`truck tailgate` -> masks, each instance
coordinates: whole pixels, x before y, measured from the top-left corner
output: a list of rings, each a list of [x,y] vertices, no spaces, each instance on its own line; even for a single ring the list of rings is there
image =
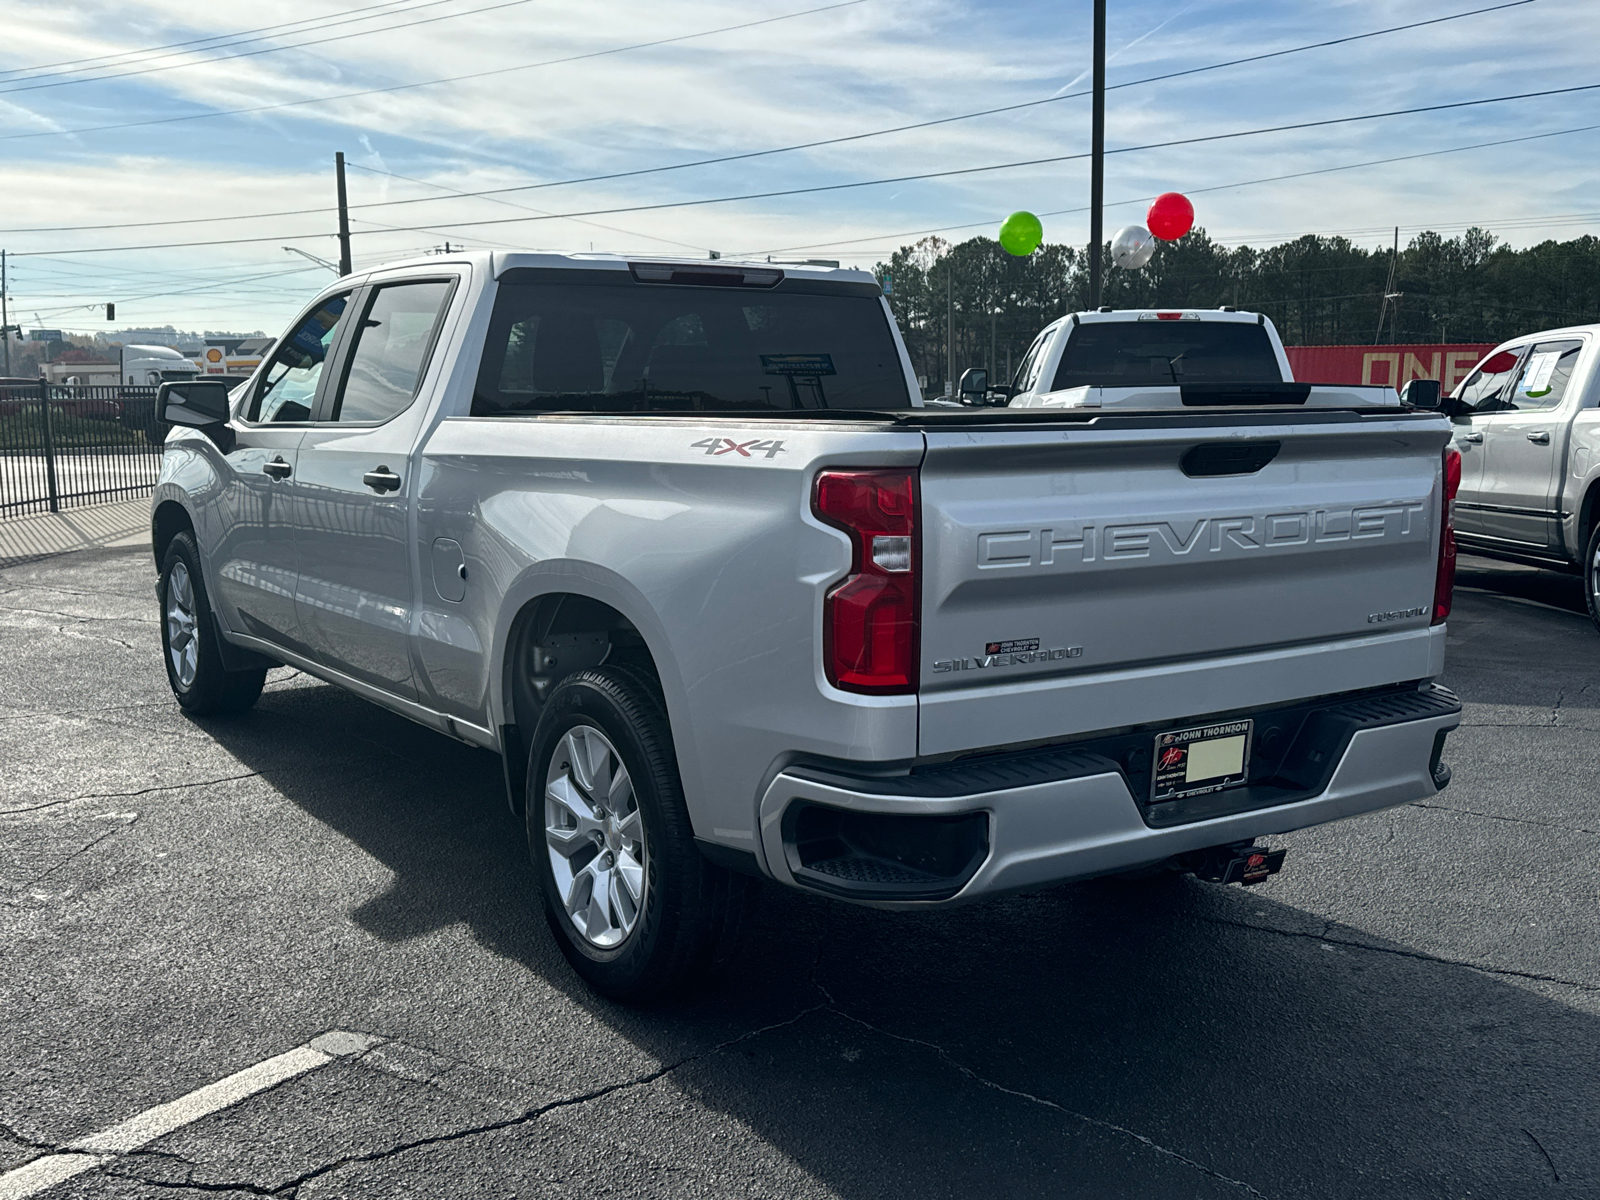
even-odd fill
[[[1331,414],[1268,415],[1113,417],[1062,427],[929,428],[922,472],[923,558],[920,752],[926,756],[1038,740],[1425,677],[1443,631],[1429,631],[1440,529],[1441,451],[1449,438],[1446,421],[1430,416]]]

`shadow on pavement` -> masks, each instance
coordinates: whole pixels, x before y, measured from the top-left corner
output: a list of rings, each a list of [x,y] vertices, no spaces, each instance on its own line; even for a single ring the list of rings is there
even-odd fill
[[[1517,565],[1462,554],[1458,562],[1456,587],[1526,600],[1558,609],[1587,615],[1582,579],[1580,575]]]
[[[1444,1196],[1597,1195],[1600,1174],[1600,1022],[1519,982],[1444,963],[1272,901],[1272,884],[1252,893],[1173,878],[1139,885],[1087,884],[926,915],[861,910],[771,888],[752,943],[717,986],[666,1011],[629,1011],[592,998],[570,972],[529,899],[535,893],[516,824],[504,810],[497,759],[426,731],[327,686],[298,686],[268,693],[254,715],[208,727],[225,747],[298,806],[393,871],[391,889],[356,908],[353,919],[383,940],[402,941],[463,921],[481,945],[561,990],[619,1035],[665,1062],[689,1059],[662,1084],[727,1115],[842,1197],[1021,1196]],[[619,1135],[638,1140],[650,1127],[623,1112],[585,1114],[592,1131],[615,1118]],[[735,1032],[791,1021],[796,1020],[708,1055],[705,1050]],[[663,1123],[694,1139],[681,1111],[664,1104]],[[542,1046],[506,1048],[538,1063]]]

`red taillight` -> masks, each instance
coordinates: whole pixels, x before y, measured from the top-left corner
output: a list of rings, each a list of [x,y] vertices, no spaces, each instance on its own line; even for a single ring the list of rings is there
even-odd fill
[[[883,694],[915,692],[918,680],[918,592],[920,547],[917,540],[917,472],[905,470],[869,470],[861,471],[823,471],[817,478],[812,509],[821,520],[850,534],[853,549],[851,573],[826,596],[824,616],[824,664],[829,681],[843,690]]]
[[[1178,312],[1158,312],[1156,315],[1158,320],[1167,321],[1173,321],[1182,319],[1184,313]]]
[[[1436,625],[1445,622],[1451,610],[1456,566],[1456,548],[1453,523],[1455,501],[1461,479],[1461,456],[1458,450],[1447,446],[1443,453],[1443,486],[1442,523],[1433,608],[1432,624]]]

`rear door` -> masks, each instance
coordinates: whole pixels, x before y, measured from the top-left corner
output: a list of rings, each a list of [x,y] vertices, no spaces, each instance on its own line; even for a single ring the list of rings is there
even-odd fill
[[[292,491],[300,446],[326,381],[324,369],[339,335],[351,293],[341,292],[319,300],[289,328],[266,369],[258,375],[234,424],[235,443],[226,456],[222,487],[216,502],[218,537],[206,555],[213,568],[214,593],[219,597],[223,618],[230,629],[292,648],[302,648],[294,599],[298,567],[292,508]]]
[[[1522,356],[1514,381],[1507,389],[1503,406],[1482,418],[1487,453],[1483,485],[1478,500],[1482,533],[1501,541],[1513,542],[1536,552],[1560,549],[1558,489],[1569,417],[1564,400],[1585,343],[1581,338],[1571,337],[1537,342]]]
[[[1219,710],[1215,695],[1166,695],[1160,680],[1208,661],[1383,635],[1428,642],[1436,568],[1441,452],[1447,434],[1434,418],[1364,419],[1332,412],[1326,420],[1220,417],[1106,418],[1073,427],[930,431],[922,474],[924,533],[921,685],[923,754],[1062,735],[1112,725],[1098,679],[1139,680],[1183,716]],[[1016,707],[942,703],[969,694],[1021,687],[1034,697]],[[1324,679],[1279,681],[1305,695],[1340,690]],[[1008,728],[977,731],[990,712],[1004,715]]]
[[[411,698],[416,692],[410,662],[409,641],[413,596],[408,517],[409,498],[415,493],[409,458],[427,405],[418,402],[425,374],[457,278],[453,275],[372,284],[357,295],[351,310],[357,315],[334,363],[335,383],[322,395],[316,421],[301,442],[295,485],[298,562],[296,605],[302,635],[319,659],[358,679]]]

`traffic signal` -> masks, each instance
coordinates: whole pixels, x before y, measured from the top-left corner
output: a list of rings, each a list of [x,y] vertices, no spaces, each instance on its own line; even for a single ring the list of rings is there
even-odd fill
[[[111,321],[115,319],[115,303],[107,303],[105,307],[106,313],[106,320]]]

